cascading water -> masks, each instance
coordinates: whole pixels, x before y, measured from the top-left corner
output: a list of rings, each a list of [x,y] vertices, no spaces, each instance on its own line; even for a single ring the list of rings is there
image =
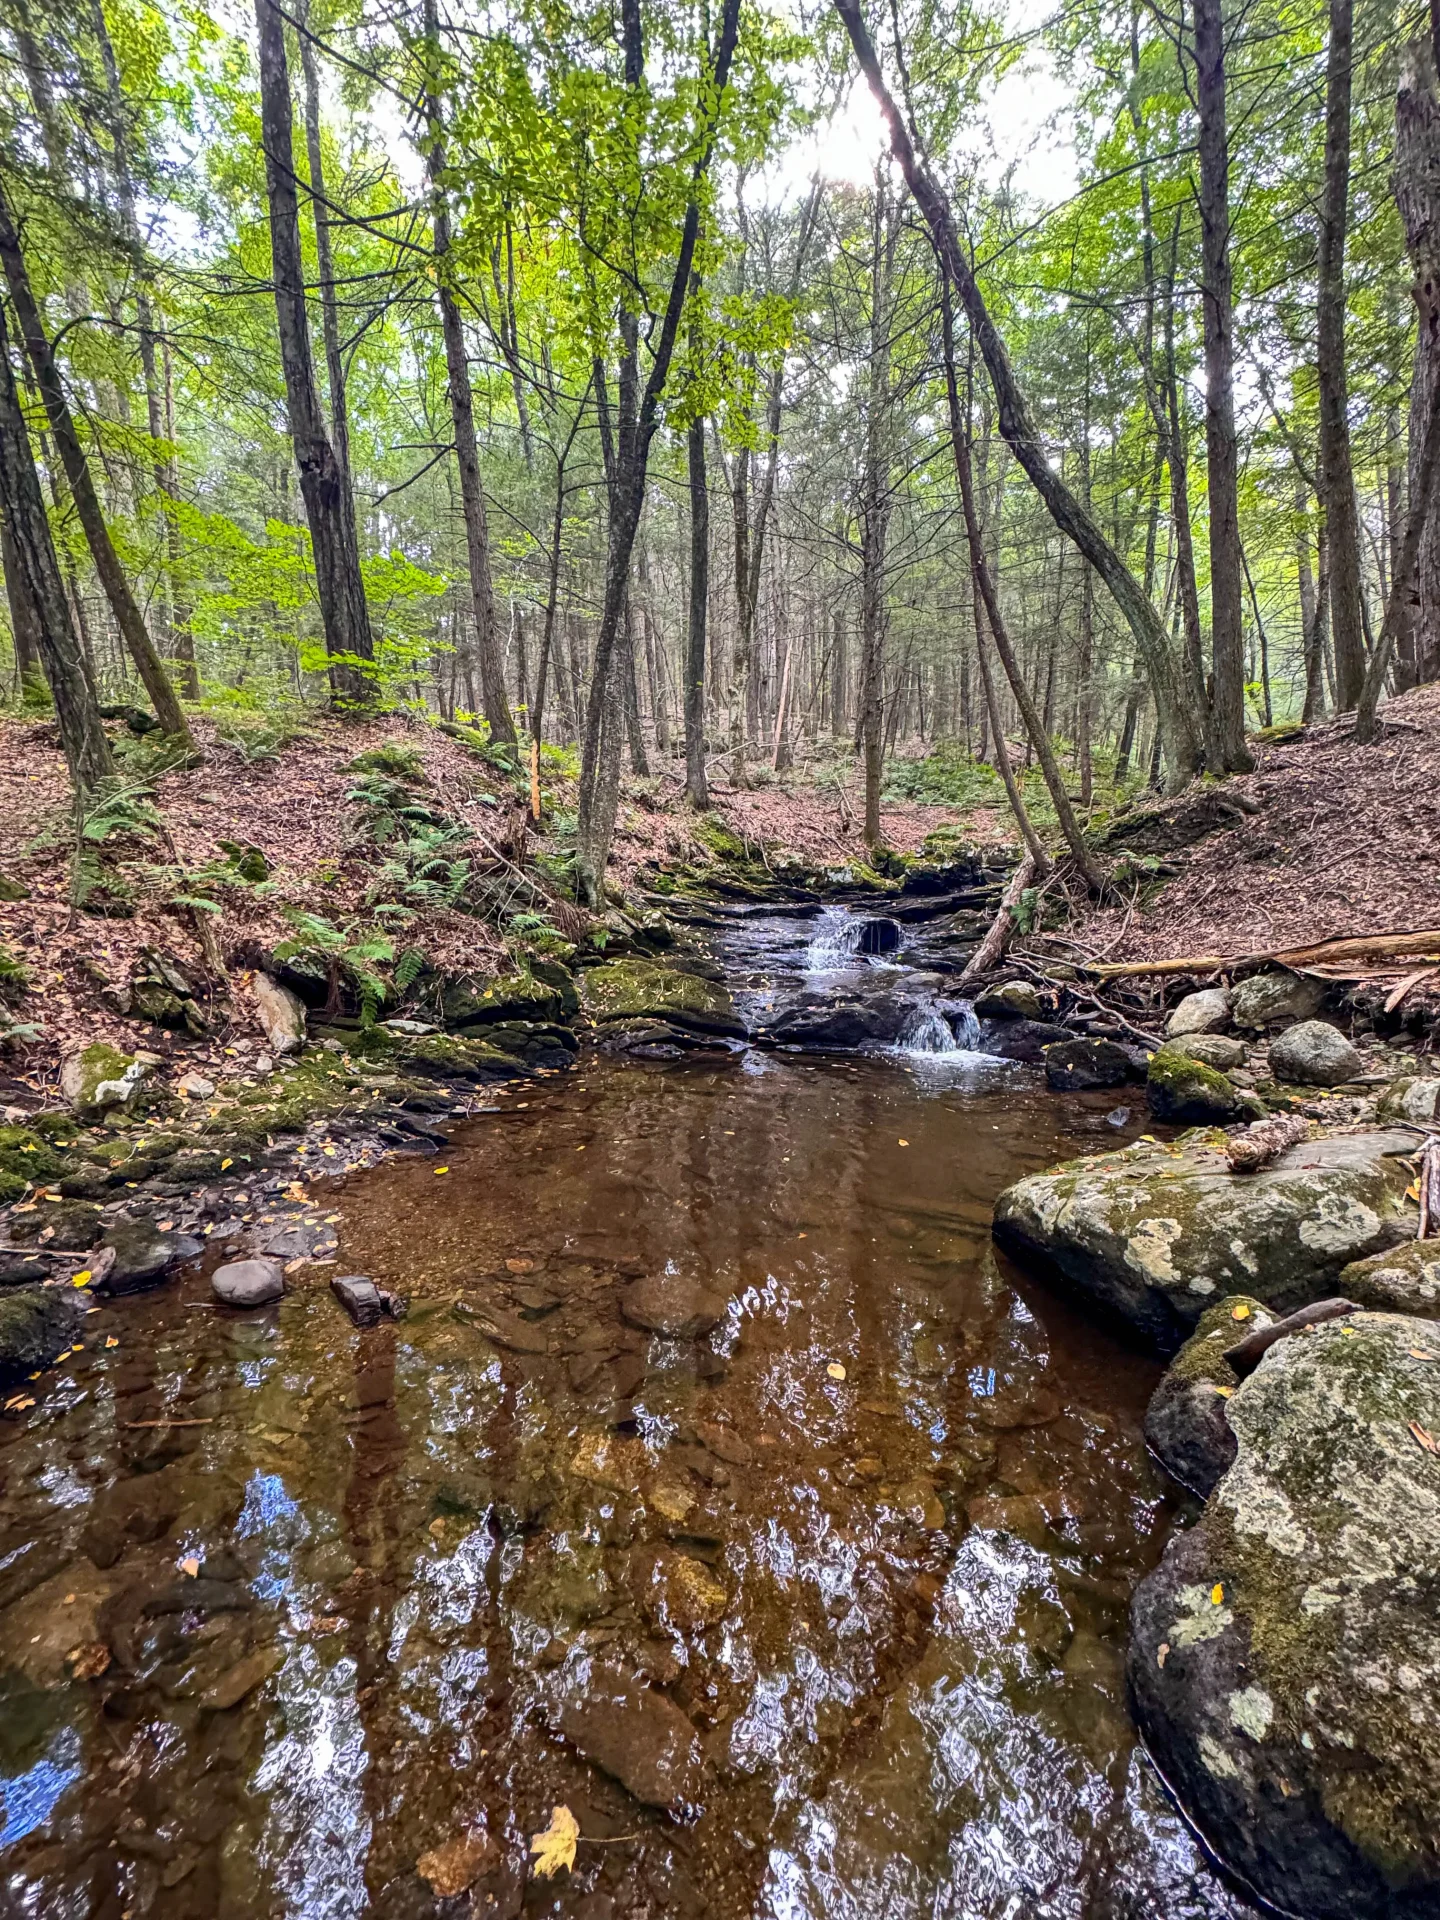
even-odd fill
[[[950,1022],[958,1048],[967,1052],[980,1050],[981,1031],[978,1019],[970,1002],[962,1000],[950,1016]]]
[[[909,1017],[896,1043],[899,1051],[907,1053],[933,1055],[950,1054],[959,1050],[955,1036],[948,1022],[938,1010],[932,1007],[918,1007]]]
[[[844,909],[829,909],[820,917],[807,952],[806,971],[823,972],[845,967],[855,962],[882,958],[894,954],[901,944],[901,929],[895,921],[885,918],[853,916]]]

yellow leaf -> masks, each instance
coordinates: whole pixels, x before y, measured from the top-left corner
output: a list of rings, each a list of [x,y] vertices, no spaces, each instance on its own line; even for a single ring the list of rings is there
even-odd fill
[[[89,1285],[93,1277],[91,1269],[80,1269],[72,1276],[72,1285],[77,1288],[83,1288]]]
[[[1226,1386],[1216,1385],[1213,1389],[1216,1394],[1221,1397],[1226,1398],[1232,1397],[1234,1392],[1233,1388]]]
[[[843,1381],[846,1377],[846,1369],[842,1363],[832,1362],[827,1367],[827,1374],[832,1380]]]
[[[562,1868],[573,1869],[577,1845],[580,1835],[578,1824],[568,1807],[559,1804],[553,1808],[549,1827],[531,1838],[529,1851],[534,1855],[533,1870],[537,1877],[551,1878]]]
[[[105,1344],[107,1348],[113,1348],[119,1345],[118,1338],[114,1336],[107,1336]]]
[[[180,1562],[180,1572],[192,1578],[198,1577],[200,1566],[200,1560],[194,1556],[189,1556]]]
[[[221,1163],[221,1171],[228,1170],[233,1164],[232,1158],[224,1158]]]
[[[448,1166],[442,1166],[434,1169],[433,1171],[436,1177],[443,1175],[448,1174],[449,1170]]]
[[[898,1141],[898,1145],[902,1147],[906,1147],[910,1144],[908,1140],[901,1137]]]
[[[1232,1311],[1232,1318],[1238,1321],[1242,1321],[1246,1319],[1250,1316],[1250,1308],[1243,1303],[1236,1306]]]
[[[1408,1186],[1405,1192],[1405,1198],[1418,1203],[1420,1196],[1418,1181]]]
[[[1224,1597],[1224,1592],[1223,1585],[1217,1582],[1212,1589],[1211,1594],[1211,1600],[1212,1604],[1218,1607],[1223,1603]]]

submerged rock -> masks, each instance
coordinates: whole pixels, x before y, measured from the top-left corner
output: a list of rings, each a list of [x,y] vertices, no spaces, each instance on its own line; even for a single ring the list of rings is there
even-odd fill
[[[560,1732],[582,1756],[616,1779],[639,1803],[680,1813],[697,1807],[703,1784],[703,1759],[698,1736],[689,1719],[668,1697],[625,1675],[592,1670],[566,1685],[557,1703],[555,1717]]]
[[[1201,1498],[1207,1498],[1235,1458],[1236,1442],[1226,1415],[1227,1403],[1241,1382],[1225,1356],[1226,1349],[1247,1329],[1272,1324],[1274,1316],[1254,1297],[1239,1294],[1227,1297],[1203,1313],[1194,1333],[1174,1358],[1149,1402],[1144,1425],[1146,1443],[1172,1477]]]
[[[1277,1080],[1305,1085],[1336,1086],[1358,1078],[1362,1071],[1361,1057],[1343,1033],[1331,1024],[1318,1020],[1308,1020],[1289,1028],[1271,1044],[1269,1055],[1271,1072]]]
[[[1410,1237],[1414,1217],[1404,1198],[1414,1138],[1402,1132],[1373,1129],[1325,1136],[1292,1147],[1255,1175],[1233,1175],[1212,1136],[1195,1130],[1173,1145],[1142,1141],[1110,1154],[1081,1159],[1017,1182],[1001,1195],[995,1210],[995,1235],[1006,1247],[1041,1257],[1090,1298],[1126,1319],[1166,1352],[1180,1346],[1208,1306],[1225,1293],[1244,1290],[1281,1314],[1335,1293],[1344,1266]]]
[[[1180,1046],[1165,1045],[1150,1058],[1145,1096],[1150,1109],[1160,1120],[1182,1124],[1226,1123],[1243,1115],[1262,1117],[1264,1108],[1255,1096],[1241,1091],[1223,1073],[1205,1063]]]
[[[227,1305],[238,1308],[253,1308],[268,1304],[281,1298],[284,1291],[283,1267],[278,1259],[256,1258],[222,1265],[214,1272],[211,1279],[212,1290],[217,1300]]]
[[[1314,1920],[1431,1920],[1440,1909],[1440,1661],[1440,1458],[1427,1443],[1440,1421],[1440,1324],[1362,1312],[1278,1343],[1227,1403],[1238,1452],[1197,1525],[1174,1538],[1133,1602],[1127,1675],[1136,1717],[1157,1764],[1187,1813],[1225,1864],[1274,1905]]]
[[[50,1364],[58,1354],[71,1345],[81,1313],[76,1295],[41,1286],[7,1288],[0,1296],[0,1384],[7,1385]]]
[[[1193,992],[1184,996],[1173,1010],[1166,1024],[1165,1033],[1171,1038],[1212,1033],[1226,1025],[1230,1017],[1232,995],[1224,986]]]
[[[1045,1068],[1047,1081],[1051,1088],[1062,1091],[1086,1090],[1119,1086],[1130,1078],[1134,1070],[1129,1052],[1117,1043],[1102,1039],[1077,1038],[1054,1044],[1045,1052]]]
[[[663,1274],[639,1280],[626,1289],[621,1299],[621,1310],[625,1319],[633,1325],[668,1338],[685,1339],[697,1337],[711,1330],[725,1313],[725,1300],[694,1280],[677,1275]]]
[[[124,1294],[143,1290],[161,1283],[173,1267],[192,1250],[188,1242],[173,1234],[163,1232],[150,1220],[123,1220],[115,1223],[101,1239],[100,1247],[113,1250],[114,1260],[100,1285],[107,1293]]]
[[[694,974],[648,960],[628,958],[589,969],[582,975],[581,992],[584,1011],[598,1025],[617,1020],[654,1019],[704,1032],[744,1038],[745,1029],[736,1016],[728,991],[721,985]]]

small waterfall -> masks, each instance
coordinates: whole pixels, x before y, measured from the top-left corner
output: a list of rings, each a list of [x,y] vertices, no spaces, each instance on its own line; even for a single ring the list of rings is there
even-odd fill
[[[958,1048],[962,1051],[979,1051],[981,1035],[979,1022],[970,1002],[963,1000],[949,1018]]]
[[[843,909],[827,909],[817,924],[807,952],[806,971],[822,972],[844,967],[852,963],[893,954],[900,947],[902,935],[898,922],[885,918],[856,918]]]
[[[905,1053],[932,1055],[950,1054],[961,1050],[949,1023],[934,1006],[919,1006],[910,1014],[897,1042],[897,1050]]]

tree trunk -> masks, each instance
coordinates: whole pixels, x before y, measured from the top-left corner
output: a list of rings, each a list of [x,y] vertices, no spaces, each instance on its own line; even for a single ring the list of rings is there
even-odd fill
[[[984,301],[965,249],[961,246],[946,197],[917,156],[903,118],[889,94],[857,0],[833,0],[886,121],[891,146],[928,227],[933,244],[959,291],[995,391],[1001,432],[1059,528],[1095,568],[1110,591],[1144,655],[1156,702],[1157,722],[1165,740],[1170,781],[1178,789],[1198,771],[1202,758],[1191,715],[1180,696],[1164,624],[1115,548],[1051,466],[1047,448],[1033,422],[1001,336]]]
[[[304,118],[316,251],[329,402],[330,426],[336,459],[346,484],[353,486],[350,456],[345,372],[341,352],[338,303],[331,244],[331,218],[327,201],[322,149],[319,77],[314,46],[307,32],[310,0],[301,0],[298,35],[305,100]]]
[[[114,772],[110,747],[104,732],[93,687],[71,617],[13,371],[3,308],[0,304],[0,513],[4,521],[6,582],[13,611],[18,601],[25,606],[34,643],[54,700],[62,748],[77,799],[82,799]],[[20,623],[16,623],[17,651],[20,643]]]
[[[480,671],[482,706],[492,741],[515,750],[516,734],[507,696],[496,623],[488,537],[488,521],[474,426],[473,396],[462,322],[452,283],[450,218],[443,185],[445,155],[435,68],[438,64],[438,33],[436,0],[425,0],[425,29],[432,67],[427,84],[426,111],[429,134],[428,170],[430,179],[437,296],[444,340],[450,405],[467,540],[467,553],[476,627],[476,648]]]
[[[685,645],[684,716],[686,766],[685,797],[699,811],[710,805],[706,770],[704,712],[709,571],[709,507],[705,452],[705,422],[699,417],[690,423],[687,435],[690,507],[690,573],[688,622]]]
[[[1323,498],[1317,496],[1317,575],[1311,622],[1304,635],[1304,655],[1306,687],[1302,718],[1305,725],[1323,717],[1326,710],[1325,683],[1325,667],[1330,609],[1330,553],[1328,527]]]
[[[899,227],[888,204],[884,163],[875,167],[871,251],[868,377],[866,396],[864,458],[860,497],[861,543],[859,727],[864,759],[864,836],[868,848],[880,845],[880,797],[883,769],[883,688],[886,615],[884,576],[888,529],[892,506],[890,479],[890,371],[891,295]]]
[[[1255,763],[1245,743],[1244,706],[1243,589],[1238,518],[1238,465],[1233,386],[1233,306],[1229,238],[1225,41],[1221,0],[1195,0],[1194,45],[1198,102],[1203,313],[1206,373],[1206,426],[1213,690],[1211,703],[1210,756],[1213,771],[1250,771]]]
[[[1404,227],[1413,275],[1412,290],[1418,311],[1408,429],[1409,455],[1408,494],[1415,498],[1426,423],[1440,378],[1440,105],[1433,49],[1426,39],[1417,39],[1406,50],[1396,101],[1396,199]],[[1433,511],[1425,522],[1420,544],[1411,637],[1415,675],[1421,683],[1440,679],[1440,511]]]
[[[40,615],[31,593],[28,575],[21,570],[20,559],[6,519],[0,514],[0,564],[3,568],[16,664],[17,690],[23,706],[29,699],[44,702],[46,684],[41,664]]]
[[[1360,695],[1366,664],[1361,597],[1360,549],[1349,434],[1345,331],[1346,309],[1345,260],[1348,214],[1353,38],[1353,0],[1330,0],[1323,187],[1320,223],[1317,299],[1317,352],[1320,405],[1321,480],[1324,489],[1330,542],[1331,628],[1335,659],[1337,708],[1342,711],[1353,709]]]
[[[274,0],[256,0],[262,117],[277,325],[291,437],[311,539],[317,590],[332,679],[339,699],[361,706],[373,700],[373,641],[361,574],[353,495],[328,435],[318,399],[307,316],[296,179],[293,164],[293,119],[283,17]]]
[[[8,198],[0,185],[0,254],[19,325],[79,518],[103,588],[163,731],[193,750],[194,744],[188,724],[151,638],[111,540],[26,269]]]

